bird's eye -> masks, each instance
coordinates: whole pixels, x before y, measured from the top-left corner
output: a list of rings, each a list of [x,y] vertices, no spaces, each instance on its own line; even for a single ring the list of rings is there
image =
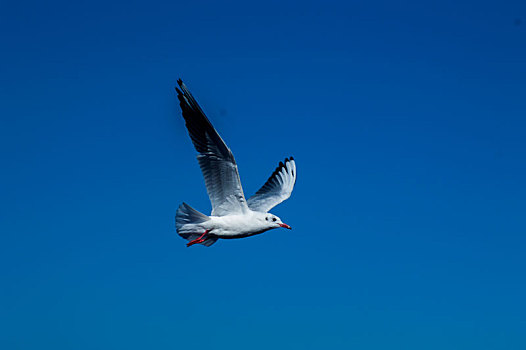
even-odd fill
[[[270,219],[267,217],[264,219],[267,221]]]
[[[276,220],[276,218],[271,219],[275,222]]]

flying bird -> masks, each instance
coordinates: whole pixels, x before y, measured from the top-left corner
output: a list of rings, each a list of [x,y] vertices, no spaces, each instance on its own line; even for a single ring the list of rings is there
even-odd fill
[[[183,117],[191,139],[198,153],[197,159],[205,180],[206,189],[212,205],[212,211],[210,216],[205,215],[183,202],[177,210],[175,219],[177,232],[180,236],[189,241],[187,247],[197,244],[209,246],[215,243],[219,238],[226,239],[242,238],[255,235],[279,227],[291,229],[289,225],[283,223],[279,217],[267,212],[272,208],[290,197],[296,180],[296,166],[293,157],[287,158],[281,162],[266,182],[253,196],[246,200],[242,188],[236,162],[231,151],[215,129],[183,82],[179,79],[176,89]]]

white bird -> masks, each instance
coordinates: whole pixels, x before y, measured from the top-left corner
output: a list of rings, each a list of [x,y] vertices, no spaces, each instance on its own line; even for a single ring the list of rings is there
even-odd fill
[[[225,239],[242,238],[262,233],[268,230],[280,227],[291,229],[289,225],[282,222],[280,218],[267,212],[272,208],[290,197],[296,180],[296,168],[294,158],[286,158],[284,163],[280,162],[277,168],[263,186],[253,196],[246,200],[242,188],[236,162],[232,153],[206,116],[183,82],[179,78],[178,83],[180,89],[176,88],[182,111],[190,137],[198,153],[197,159],[203,174],[207,190],[212,206],[212,211],[210,216],[202,214],[185,203],[181,204],[178,209],[175,217],[177,233],[183,238],[188,240],[187,246],[198,244],[209,246],[216,242],[219,238]]]

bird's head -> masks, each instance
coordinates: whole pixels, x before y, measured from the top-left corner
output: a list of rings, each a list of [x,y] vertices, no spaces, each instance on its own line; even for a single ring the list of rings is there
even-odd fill
[[[288,225],[282,222],[280,218],[275,215],[268,213],[266,213],[264,217],[264,219],[267,225],[271,228],[276,228],[281,227],[289,229],[291,229],[292,228]]]

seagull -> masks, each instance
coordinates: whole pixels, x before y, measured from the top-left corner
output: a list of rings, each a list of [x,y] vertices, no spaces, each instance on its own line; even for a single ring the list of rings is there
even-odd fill
[[[190,137],[198,153],[197,159],[205,180],[206,189],[212,205],[211,215],[207,216],[183,202],[177,210],[175,219],[177,233],[188,241],[187,248],[197,243],[209,247],[219,239],[232,239],[253,236],[275,228],[292,228],[275,215],[268,213],[269,210],[290,197],[296,180],[296,166],[293,157],[287,158],[281,162],[266,182],[253,196],[246,200],[242,188],[236,162],[231,151],[215,129],[183,82],[179,79],[176,89],[183,117]]]

